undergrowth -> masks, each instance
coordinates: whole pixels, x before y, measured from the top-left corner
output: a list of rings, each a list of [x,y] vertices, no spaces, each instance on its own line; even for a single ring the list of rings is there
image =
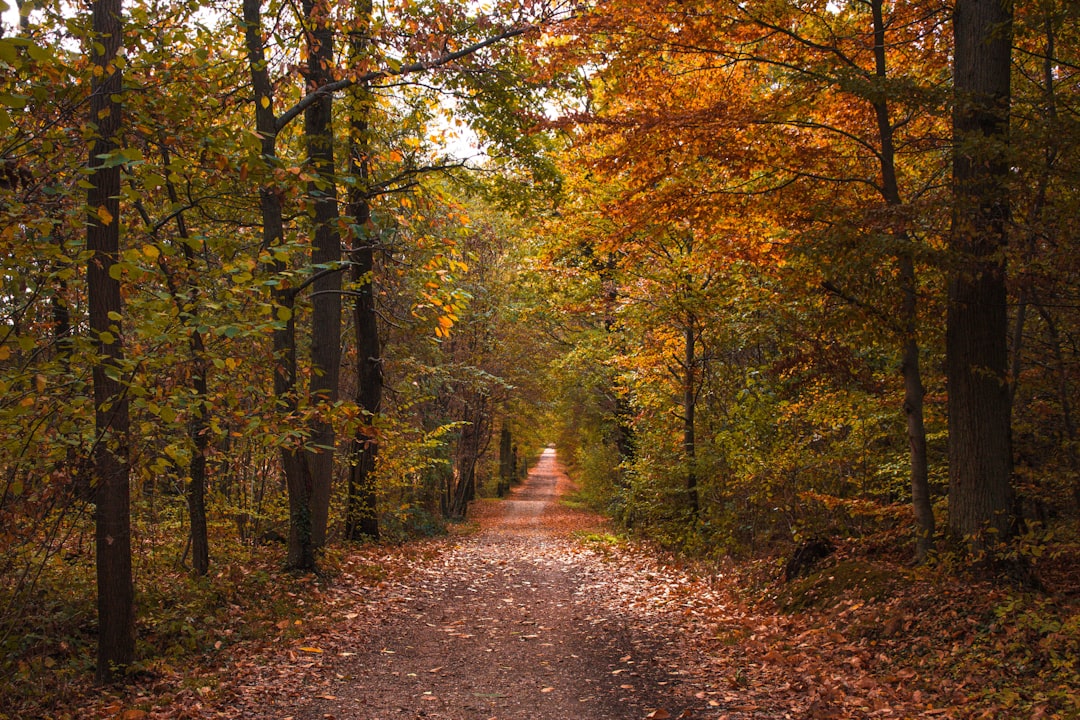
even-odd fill
[[[287,639],[300,634],[311,617],[319,613],[320,588],[332,583],[342,564],[337,551],[322,554],[319,575],[298,576],[284,570],[284,545],[251,546],[238,542],[227,527],[217,527],[211,540],[214,550],[210,575],[194,578],[173,551],[145,554],[136,572],[137,659],[127,671],[126,683],[153,683],[155,679],[191,671],[193,667],[211,666],[234,645]],[[96,633],[95,576],[91,555],[58,557],[34,588],[34,598],[19,620],[24,630],[7,638],[0,667],[0,720],[42,717],[78,717],[63,709],[79,706],[96,693],[90,682],[94,673]],[[382,580],[378,572],[370,578],[372,585]]]

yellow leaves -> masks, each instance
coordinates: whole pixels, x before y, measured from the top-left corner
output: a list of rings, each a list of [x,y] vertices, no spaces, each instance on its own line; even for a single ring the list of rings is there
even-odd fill
[[[260,106],[264,109],[270,108],[270,98],[264,96],[259,99]]]
[[[155,261],[159,258],[161,253],[159,248],[156,245],[148,244],[142,247],[141,251],[143,255],[151,261]]]
[[[444,315],[437,318],[436,336],[442,338],[448,338],[456,318]]]
[[[102,205],[97,208],[96,212],[97,216],[101,221],[103,225],[108,226],[112,223],[115,218],[105,206]]]
[[[11,349],[6,345],[0,345],[0,361],[3,361],[9,359],[11,355]]]

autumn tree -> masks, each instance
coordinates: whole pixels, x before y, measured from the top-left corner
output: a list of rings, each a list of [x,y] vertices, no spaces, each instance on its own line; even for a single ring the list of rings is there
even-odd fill
[[[949,410],[950,532],[980,547],[1007,539],[1013,533],[1011,417],[1008,372],[1008,323],[1005,249],[1007,245],[1009,213],[1008,170],[1008,136],[1011,76],[1012,4],[991,0],[960,0],[954,9],[953,206],[949,246],[954,266],[950,274],[947,331],[947,359]]]
[[[383,386],[383,358],[376,302],[375,256],[378,233],[373,226],[370,205],[372,140],[370,136],[374,99],[371,89],[359,83],[350,90],[348,150],[351,185],[347,192],[348,215],[351,219],[352,246],[349,257],[352,265],[353,319],[355,337],[356,403],[363,413],[363,419],[352,439],[346,500],[345,535],[347,539],[379,538],[377,495],[375,484],[375,465],[379,444],[375,420],[381,410]],[[350,31],[349,54],[353,65],[360,65],[369,57],[371,40],[372,6],[369,0],[356,3],[355,27]]]
[[[93,367],[94,400],[97,436],[93,453],[99,632],[96,679],[107,683],[135,659],[135,619],[131,556],[129,468],[129,401],[122,381],[127,371],[124,361],[120,283],[114,272],[119,254],[121,165],[115,156],[122,124],[123,68],[117,61],[123,37],[121,0],[100,0],[92,5],[92,36],[88,39],[93,73],[90,88],[90,125],[96,129],[88,163],[90,188],[87,193],[87,248],[92,254],[87,263],[87,289],[89,304],[89,328],[99,356]]]
[[[325,541],[334,464],[335,432],[327,416],[329,408],[338,400],[340,363],[341,311],[341,244],[334,146],[333,97],[332,93],[319,93],[304,110],[304,129],[308,161],[314,173],[308,187],[314,228],[311,255],[313,278],[311,284],[311,321],[309,394],[316,410],[312,417],[306,458],[311,476],[309,507],[312,544],[319,548]],[[330,4],[322,1],[305,0],[303,26],[307,46],[306,91],[310,94],[332,82],[335,63],[335,29]]]

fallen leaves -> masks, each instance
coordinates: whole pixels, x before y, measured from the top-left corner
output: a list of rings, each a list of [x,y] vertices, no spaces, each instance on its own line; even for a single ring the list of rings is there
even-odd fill
[[[163,670],[156,686],[132,686],[122,700],[102,699],[73,716],[115,720],[278,719],[295,712],[297,717],[382,717],[368,708],[377,699],[394,714],[405,704],[429,714],[470,702],[501,719],[523,717],[510,710],[529,697],[562,715],[591,717],[599,702],[622,703],[619,717],[747,719],[881,717],[1070,717],[1045,700],[1030,704],[1032,712],[1017,711],[1024,698],[995,692],[994,683],[1007,672],[992,665],[1021,636],[987,611],[996,600],[978,597],[980,589],[944,592],[929,580],[909,582],[900,594],[873,599],[841,594],[797,613],[782,613],[749,577],[664,561],[653,549],[620,542],[575,539],[586,523],[579,514],[562,513],[516,517],[500,544],[485,546],[475,539],[455,537],[391,548],[362,548],[342,559],[343,567],[362,568],[326,586],[296,587],[290,611],[304,616],[263,620],[267,636],[261,644],[232,637],[205,660],[207,667]],[[493,502],[479,524],[490,533],[502,533]],[[570,586],[569,596],[554,602],[548,586],[552,577]],[[973,655],[978,631],[986,637],[981,666]],[[373,567],[383,568],[395,581],[372,583]],[[584,645],[567,645],[570,633],[587,637]],[[416,631],[410,638],[395,633],[410,622]],[[418,653],[417,641],[430,641],[433,652]]]

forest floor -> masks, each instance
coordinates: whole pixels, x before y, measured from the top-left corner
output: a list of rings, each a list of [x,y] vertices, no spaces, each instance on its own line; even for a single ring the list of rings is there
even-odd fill
[[[343,556],[333,580],[285,590],[298,613],[270,623],[261,639],[221,643],[191,666],[156,673],[113,694],[93,693],[77,711],[52,717],[167,718],[240,718],[256,720],[495,720],[695,718],[722,719],[929,717],[1080,718],[1080,696],[1073,672],[1038,656],[1039,639],[1048,633],[1000,617],[1009,594],[939,573],[920,576],[907,569],[840,558],[825,572],[799,583],[779,584],[765,593],[721,569],[661,558],[654,548],[627,543],[611,534],[603,519],[562,502],[574,490],[550,449],[509,499],[479,501],[472,506],[470,526],[447,537],[411,542],[401,546],[360,548]],[[1046,617],[1046,606],[1029,607]],[[1023,618],[1024,604],[1012,610]]]

